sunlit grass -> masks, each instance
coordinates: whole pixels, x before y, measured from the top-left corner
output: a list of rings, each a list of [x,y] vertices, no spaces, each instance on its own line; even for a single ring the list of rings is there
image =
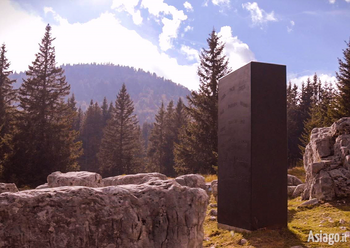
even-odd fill
[[[208,213],[212,208],[208,206],[204,227],[205,236],[208,240],[203,242],[203,247],[241,247],[243,246],[238,244],[240,239],[245,238],[248,243],[242,247],[260,248],[289,248],[293,246],[298,246],[314,248],[327,247],[346,248],[350,248],[350,237],[347,243],[336,243],[331,246],[326,243],[311,243],[307,242],[310,230],[315,234],[320,232],[329,234],[334,233],[342,234],[350,230],[350,200],[344,203],[343,201],[337,202],[325,203],[309,208],[297,208],[302,202],[300,197],[288,201],[288,225],[285,229],[275,230],[263,229],[247,233],[240,233],[219,229],[217,227],[217,221],[210,221]],[[216,203],[212,195],[209,203]],[[342,230],[340,226],[345,226],[347,230]],[[347,221],[343,224],[339,224],[341,220]]]

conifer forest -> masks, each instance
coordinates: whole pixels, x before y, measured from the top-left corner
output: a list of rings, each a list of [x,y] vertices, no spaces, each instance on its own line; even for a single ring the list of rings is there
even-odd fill
[[[200,82],[199,90],[190,91],[184,88],[178,91],[189,93],[184,97],[179,97],[174,100],[159,93],[153,96],[156,108],[151,117],[140,110],[141,101],[133,102],[127,81],[116,88],[109,89],[114,98],[99,95],[99,99],[92,99],[84,107],[76,101],[76,92],[72,92],[70,83],[65,76],[65,70],[56,64],[55,39],[51,33],[51,26],[47,25],[35,58],[21,78],[14,79],[7,56],[6,44],[2,44],[0,51],[0,180],[14,183],[20,187],[35,187],[45,182],[47,175],[55,171],[67,172],[76,170],[99,172],[103,177],[143,172],[159,172],[171,177],[188,173],[215,174],[218,167],[217,131],[218,127],[218,80],[232,71],[228,64],[229,58],[224,55],[225,44],[220,40],[220,36],[214,30],[208,35],[206,46],[201,50],[198,71]],[[316,73],[299,87],[289,82],[287,86],[288,168],[302,164],[303,153],[313,128],[328,126],[341,117],[350,116],[350,41],[344,43],[343,58],[338,58],[339,69],[336,74],[337,82],[322,82]],[[142,87],[142,76],[137,84]]]

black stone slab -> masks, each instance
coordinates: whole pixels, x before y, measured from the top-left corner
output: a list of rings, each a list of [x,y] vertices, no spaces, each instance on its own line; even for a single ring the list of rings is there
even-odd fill
[[[229,226],[247,230],[254,230],[265,227],[272,228],[287,227],[287,145],[286,88],[286,66],[280,65],[252,62],[222,78],[219,82],[219,107],[218,140],[219,161],[218,200],[218,223],[224,226]]]

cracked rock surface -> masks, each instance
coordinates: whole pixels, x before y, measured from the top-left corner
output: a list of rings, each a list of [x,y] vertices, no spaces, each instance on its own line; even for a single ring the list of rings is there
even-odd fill
[[[304,157],[304,166],[306,173],[306,183],[302,198],[305,200],[316,198],[319,200],[332,200],[336,198],[344,198],[350,196],[350,117],[344,117],[332,124],[332,127],[318,128],[313,129],[310,138],[310,142],[306,147]]]
[[[0,247],[19,247],[23,248],[36,247],[44,248],[49,247],[61,248],[65,247],[86,248],[115,248],[119,247],[138,248],[155,248],[159,247],[176,248],[193,248],[202,247],[204,235],[203,227],[208,201],[208,197],[204,189],[183,187],[174,180],[151,180],[145,183],[95,188],[80,186],[70,186],[30,190],[14,193],[0,193]]]

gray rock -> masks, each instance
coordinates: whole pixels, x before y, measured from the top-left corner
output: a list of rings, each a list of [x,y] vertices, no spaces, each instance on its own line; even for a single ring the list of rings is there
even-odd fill
[[[138,248],[144,247],[193,248],[202,247],[204,235],[203,227],[208,203],[208,197],[204,190],[197,188],[183,187],[173,180],[155,180],[144,184],[115,186],[95,188],[76,186],[29,190],[16,193],[4,193],[0,195],[0,247],[49,247],[61,248],[66,247],[82,248],[93,247],[107,248],[118,247],[131,247]]]
[[[319,204],[319,203],[318,199],[314,198],[314,199],[309,200],[301,204],[299,207],[305,207],[314,206],[318,204]]]
[[[302,192],[303,193],[305,189],[305,184],[301,184],[297,186],[296,187],[292,195],[292,198],[295,198],[301,196]]]
[[[217,208],[217,204],[215,203],[211,203],[209,206],[212,208]]]
[[[142,184],[152,180],[167,180],[168,178],[164,175],[160,173],[141,173],[137,174],[123,175],[118,176],[110,177],[102,179],[104,187],[105,186],[115,186],[119,185],[136,184]]]
[[[209,213],[210,216],[217,216],[217,210],[215,209],[211,209]]]
[[[218,180],[213,180],[211,183],[212,192],[214,197],[215,197],[215,198],[217,202],[218,196]]]
[[[47,178],[48,185],[51,189],[52,187],[71,186],[80,186],[95,187],[99,187],[103,186],[102,179],[101,175],[97,173],[93,172],[81,171],[76,171],[72,172],[62,173],[59,171],[58,171],[51,173]]]
[[[350,117],[344,117],[332,124],[332,127],[320,128],[316,128],[312,130],[310,138],[310,143],[306,146],[304,156],[304,166],[306,173],[306,185],[302,196],[303,200],[314,198],[327,201],[336,199],[337,198],[346,198],[350,196]]]
[[[180,185],[189,187],[194,188],[201,188],[205,190],[207,190],[205,179],[203,176],[196,174],[186,174],[188,175],[183,175],[176,178],[175,177],[175,181],[179,183]],[[207,193],[209,196],[208,192]]]
[[[217,219],[218,218],[214,216],[210,216],[209,219],[211,221],[216,221]]]
[[[48,183],[46,183],[41,185],[40,185],[35,188],[37,189],[42,189],[49,188]]]
[[[303,183],[302,182],[300,179],[293,175],[289,175],[288,173],[288,186],[296,186]]]
[[[19,191],[15,184],[13,183],[0,183],[0,194],[6,192],[17,192]]]
[[[288,197],[292,197],[295,190],[297,186],[287,186],[287,189]]]
[[[206,184],[206,189],[205,189],[209,197],[210,197],[212,193],[211,182],[207,183]]]
[[[240,239],[238,243],[240,245],[244,245],[248,243],[249,242],[245,239]]]

